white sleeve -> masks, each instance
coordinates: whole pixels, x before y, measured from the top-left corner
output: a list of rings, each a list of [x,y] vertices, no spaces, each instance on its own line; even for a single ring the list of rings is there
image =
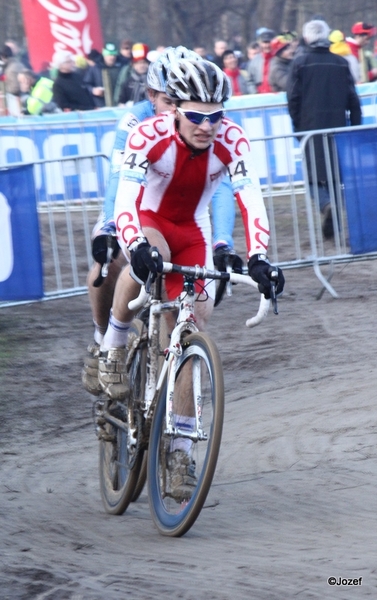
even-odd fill
[[[114,213],[118,239],[118,241],[123,252],[138,238],[143,236],[139,220],[138,210],[147,181],[146,177],[149,161],[144,153],[132,151],[126,146],[125,157],[120,169],[120,176],[115,203]]]
[[[254,254],[267,252],[269,237],[269,225],[258,174],[253,164],[251,154],[248,152],[232,162],[228,166],[233,192],[237,200],[242,216],[245,232],[248,257]]]

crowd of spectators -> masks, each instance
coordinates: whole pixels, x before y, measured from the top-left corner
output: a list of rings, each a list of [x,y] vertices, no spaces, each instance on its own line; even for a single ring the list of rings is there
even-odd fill
[[[41,70],[37,73],[32,70],[27,56],[22,54],[15,42],[7,41],[0,50],[0,57],[2,88],[6,96],[8,107],[7,113],[16,116],[23,114],[39,115],[49,113],[91,110],[106,107],[123,106],[146,99],[146,74],[150,61],[158,55],[161,49],[151,52],[145,43],[133,43],[129,40],[123,40],[119,46],[111,42],[107,42],[102,50],[92,49],[87,56],[75,55],[68,51],[59,51],[54,54],[51,63],[44,63]]]
[[[287,91],[287,82],[292,60],[297,56],[308,51],[310,45],[295,32],[285,31],[278,33],[266,27],[260,27],[256,33],[256,39],[249,43],[244,54],[235,48],[231,49],[225,40],[216,40],[212,53],[204,54],[202,48],[194,49],[202,55],[213,61],[226,71],[232,80],[234,95],[271,93],[276,92]],[[347,62],[355,83],[364,83],[377,80],[377,57],[370,47],[372,38],[377,34],[374,26],[361,22],[356,22],[351,29],[351,36],[347,37],[343,32],[337,29],[331,30],[326,43],[331,52],[343,57]],[[312,20],[323,20],[320,15]]]
[[[127,106],[144,99],[146,95],[146,75],[149,63],[157,58],[163,46],[151,51],[145,43],[135,43],[125,38],[119,45],[108,41],[101,50],[94,49],[86,56],[75,56],[66,50],[55,53],[51,63],[46,62],[39,73],[33,72],[26,53],[22,51],[14,40],[8,40],[0,50],[3,90],[11,100],[8,114],[39,114],[64,111],[87,110],[112,106]],[[256,94],[286,92],[288,77],[293,59],[308,51],[308,43],[294,32],[277,32],[262,26],[256,32],[255,40],[249,42],[243,53],[238,40],[231,43],[221,39],[215,40],[212,52],[201,46],[193,48],[201,56],[214,62],[225,71],[232,83],[233,95]],[[371,41],[376,32],[374,26],[359,21],[352,26],[350,38],[338,29],[331,30],[326,43],[330,51],[346,60],[355,83],[363,83],[377,80],[377,59],[370,47]]]

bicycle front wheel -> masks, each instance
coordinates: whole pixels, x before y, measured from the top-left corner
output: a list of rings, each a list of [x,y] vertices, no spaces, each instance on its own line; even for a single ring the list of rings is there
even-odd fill
[[[148,456],[148,492],[151,514],[157,529],[164,535],[179,537],[186,533],[195,522],[203,506],[210,488],[216,467],[220,446],[224,414],[224,384],[221,360],[216,346],[206,334],[198,332],[189,335],[184,339],[182,354],[179,358],[175,378],[173,406],[179,406],[179,413],[188,415],[187,421],[191,423],[191,433],[186,437],[173,436],[167,432],[166,419],[167,380],[160,390],[151,429]],[[196,411],[192,408],[195,404],[198,408],[198,420],[193,416]],[[174,450],[181,445],[185,450]]]

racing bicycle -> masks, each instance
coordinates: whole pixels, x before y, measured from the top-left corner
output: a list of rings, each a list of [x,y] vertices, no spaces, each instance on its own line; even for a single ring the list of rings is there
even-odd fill
[[[128,336],[126,366],[130,389],[129,398],[123,403],[99,399],[96,406],[96,423],[100,442],[99,461],[101,495],[106,511],[112,514],[122,514],[131,503],[137,499],[147,479],[149,507],[154,522],[160,534],[177,537],[184,535],[196,521],[207,497],[215,471],[221,442],[224,414],[224,383],[222,365],[217,347],[208,334],[198,330],[195,317],[195,305],[198,296],[194,283],[202,284],[201,298],[205,297],[206,281],[217,280],[231,284],[240,283],[257,288],[256,283],[247,275],[209,270],[205,267],[182,266],[163,262],[163,274],[178,273],[183,276],[182,292],[175,301],[163,301],[162,288],[163,276],[159,276],[151,286],[150,278],[138,297],[128,305],[130,309],[137,311]],[[169,461],[172,446],[179,437],[191,449],[192,465],[195,471],[195,483],[187,492],[176,494],[173,489]],[[268,312],[270,302],[261,295],[258,313],[245,323],[250,327],[259,324]],[[167,334],[164,314],[169,312],[177,316],[172,334]],[[277,309],[273,280],[278,275],[275,271],[270,274],[275,313]],[[176,416],[178,412],[189,416],[190,428]]]

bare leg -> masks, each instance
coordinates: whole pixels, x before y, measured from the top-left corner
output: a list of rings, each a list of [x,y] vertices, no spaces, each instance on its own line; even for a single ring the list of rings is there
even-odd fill
[[[113,300],[112,311],[115,318],[122,322],[130,322],[135,314],[127,307],[129,302],[137,297],[140,291],[140,285],[130,276],[130,267],[128,264],[122,271],[118,278],[115,288],[114,298]]]
[[[102,340],[107,328],[116,282],[123,266],[126,262],[124,256],[119,254],[117,259],[110,262],[108,274],[99,287],[94,287],[93,282],[99,277],[101,266],[97,263],[93,264],[87,276],[88,294],[91,307],[93,320],[95,325],[94,342],[90,343],[87,349],[87,354],[84,360],[84,366],[82,372],[82,381],[86,390],[93,395],[98,395],[101,390],[98,380],[98,367],[99,345]]]
[[[120,273],[126,263],[126,259],[120,252],[116,259],[110,263],[107,277],[103,281],[99,288],[92,285],[99,275],[101,267],[98,263],[94,263],[89,272],[87,278],[88,292],[93,318],[94,321],[103,332],[106,330],[111,309],[116,282]]]

